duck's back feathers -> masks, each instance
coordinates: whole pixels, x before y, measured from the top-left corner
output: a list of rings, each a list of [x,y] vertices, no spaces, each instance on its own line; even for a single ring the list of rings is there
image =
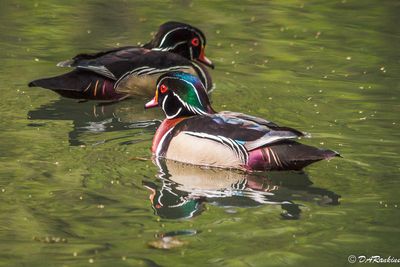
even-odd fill
[[[94,72],[109,78],[116,80],[124,73],[132,69],[126,67],[130,67],[141,66],[140,64],[145,60],[149,58],[147,57],[142,58],[143,55],[150,51],[150,50],[142,48],[136,48],[134,47],[129,49],[117,50],[113,52],[106,53],[106,52],[98,54],[102,56],[97,57],[86,54],[79,55],[77,59],[70,65],[78,69],[82,69]]]
[[[71,66],[79,69],[83,69],[94,72],[109,78],[115,79],[119,79],[123,76],[129,73],[136,74],[140,71],[139,74],[144,74],[150,70],[154,72],[162,70],[165,72],[173,70],[171,67],[187,66],[192,67],[191,62],[183,57],[173,53],[149,50],[150,49],[132,47],[128,49],[116,50],[113,52],[105,53],[99,53],[98,57],[85,54],[79,55],[78,57]]]
[[[268,127],[278,127],[278,125],[273,122],[257,117],[242,113],[238,112],[226,111],[221,111],[217,113],[226,117],[238,118],[250,121],[256,123],[260,125],[264,125]]]
[[[77,55],[71,59],[60,62],[56,65],[59,67],[76,67],[90,60],[94,60],[107,56],[113,56],[117,54],[117,52],[129,51],[129,50],[137,48],[138,47],[130,46],[124,46],[126,47],[121,47],[95,53],[82,53]]]
[[[102,64],[109,69],[116,77],[120,77],[128,72],[126,70],[133,73],[139,69],[152,69],[153,71],[160,70],[164,72],[172,71],[172,67],[174,68],[183,66],[187,66],[192,67],[190,61],[176,54],[167,52],[142,49],[136,53],[132,53],[130,57],[123,60],[115,60],[109,63]],[[142,74],[147,71],[141,71]]]
[[[273,122],[257,117],[242,113],[236,112],[227,111],[223,111],[218,113],[227,117],[230,117],[237,118],[253,122],[267,127],[271,129],[274,129],[280,131],[284,130],[287,131],[294,133],[299,137],[306,135],[304,133],[300,131],[290,127],[280,126]]]

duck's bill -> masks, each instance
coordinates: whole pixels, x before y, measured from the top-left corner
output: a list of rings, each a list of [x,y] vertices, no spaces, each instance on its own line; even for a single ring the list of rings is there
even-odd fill
[[[145,104],[145,109],[153,108],[158,106],[159,104],[158,105],[158,100],[155,96],[154,98]]]
[[[215,66],[214,65],[210,59],[209,59],[205,56],[204,47],[201,51],[200,55],[198,59],[201,62],[207,66],[213,69],[214,69]]]

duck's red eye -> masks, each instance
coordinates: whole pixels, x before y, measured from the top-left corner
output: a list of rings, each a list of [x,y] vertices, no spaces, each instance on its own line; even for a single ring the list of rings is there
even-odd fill
[[[160,87],[160,92],[164,94],[164,93],[168,91],[168,87],[164,84],[163,83]]]
[[[199,44],[199,40],[196,36],[196,38],[193,38],[191,42],[193,46],[198,46]]]

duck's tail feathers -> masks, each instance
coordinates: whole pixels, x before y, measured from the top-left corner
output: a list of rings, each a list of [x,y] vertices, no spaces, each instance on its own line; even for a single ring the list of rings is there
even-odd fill
[[[30,87],[40,87],[52,90],[61,95],[70,98],[103,100],[118,99],[123,95],[117,94],[114,89],[114,81],[95,73],[83,70],[74,70],[72,71],[58,76],[34,80],[27,85]]]
[[[263,164],[260,164],[260,157],[254,157],[253,165],[258,169],[271,170],[300,170],[313,163],[322,160],[328,160],[335,157],[340,157],[339,153],[335,151],[327,149],[322,149],[307,145],[306,145],[293,141],[286,140],[260,148]],[[258,153],[254,153],[255,156]]]
[[[315,162],[322,160],[328,160],[335,157],[340,157],[339,153],[335,151],[327,149],[322,149],[307,145],[302,144],[294,141],[290,141],[279,144],[273,145],[271,147],[279,160],[281,165],[285,167],[290,169],[299,170]]]
[[[97,75],[86,71],[76,70],[70,72],[57,76],[47,78],[39,79],[32,81],[27,85],[30,87],[40,87],[56,91],[59,90],[80,91],[84,91],[90,83],[97,78],[103,78]]]

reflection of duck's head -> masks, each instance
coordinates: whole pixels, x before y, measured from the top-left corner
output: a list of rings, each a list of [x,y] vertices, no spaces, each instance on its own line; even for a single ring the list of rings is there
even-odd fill
[[[184,192],[180,192],[174,188],[174,184],[167,181],[163,181],[163,185],[159,188],[156,184],[149,182],[143,182],[144,186],[151,191],[149,198],[153,207],[155,214],[162,218],[171,219],[179,219],[190,218],[195,216],[199,214],[203,211],[203,206],[204,198],[189,198]]]

